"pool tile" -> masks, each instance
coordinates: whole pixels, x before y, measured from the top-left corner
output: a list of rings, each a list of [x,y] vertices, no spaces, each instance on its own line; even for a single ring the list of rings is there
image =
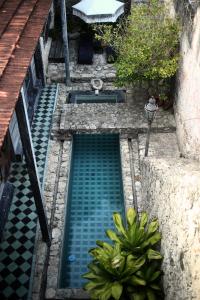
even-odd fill
[[[124,215],[123,195],[120,158],[119,139],[119,135],[74,135],[74,142],[73,162],[72,166],[70,184],[71,192],[68,199],[70,204],[69,219],[65,227],[65,237],[63,253],[67,253],[62,258],[61,282],[60,283],[61,287],[76,288],[80,288],[85,281],[81,276],[87,269],[87,265],[91,259],[87,251],[95,245],[96,240],[106,240],[105,229],[113,228],[112,213],[117,210]],[[112,193],[118,193],[118,198],[114,197]],[[69,258],[72,254],[74,258],[72,262]]]

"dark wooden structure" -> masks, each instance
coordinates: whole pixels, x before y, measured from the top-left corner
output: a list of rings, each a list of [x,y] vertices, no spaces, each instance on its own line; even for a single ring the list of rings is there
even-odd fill
[[[65,62],[64,53],[64,48],[63,43],[60,39],[52,41],[52,43],[49,55],[49,62],[52,63],[63,63]]]
[[[65,68],[65,72],[66,76],[65,81],[67,85],[70,83],[70,79],[69,64],[69,52],[68,41],[67,24],[66,7],[66,2],[65,0],[61,0],[61,13],[62,31],[63,42],[64,50]]]
[[[36,167],[34,154],[32,146],[30,130],[28,130],[29,124],[26,109],[21,100],[21,89],[33,56],[37,55],[39,38],[41,34],[49,12],[52,0],[30,0],[26,1],[22,0],[0,0],[0,152],[3,152],[3,144],[8,132],[10,122],[16,108],[18,123],[20,130],[22,143],[30,177],[34,197],[39,218],[43,239],[49,244],[50,239],[46,217],[42,199],[42,195]]]

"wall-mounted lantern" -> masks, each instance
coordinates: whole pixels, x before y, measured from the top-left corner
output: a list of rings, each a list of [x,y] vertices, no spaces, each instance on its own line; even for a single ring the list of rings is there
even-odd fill
[[[148,126],[146,142],[145,147],[145,157],[148,156],[149,143],[150,137],[151,126],[153,121],[155,117],[155,115],[158,109],[158,105],[156,104],[156,100],[152,95],[151,97],[148,101],[144,108],[145,112],[145,116],[148,122]]]

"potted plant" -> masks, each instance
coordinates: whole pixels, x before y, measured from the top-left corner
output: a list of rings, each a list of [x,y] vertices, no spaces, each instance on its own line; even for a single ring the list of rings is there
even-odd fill
[[[90,281],[85,284],[85,288],[90,294],[92,299],[107,300],[113,299],[118,300],[126,299],[135,300],[149,300],[162,299],[163,295],[161,287],[161,274],[160,265],[163,257],[157,249],[157,246],[161,238],[161,235],[158,230],[158,221],[155,219],[148,223],[148,218],[147,213],[143,212],[139,220],[134,209],[130,208],[127,213],[127,226],[124,225],[120,214],[114,212],[113,219],[116,230],[107,230],[106,233],[112,244],[101,241],[97,241],[97,247],[90,250],[89,252],[92,256],[93,260],[88,266],[89,272],[82,276]]]

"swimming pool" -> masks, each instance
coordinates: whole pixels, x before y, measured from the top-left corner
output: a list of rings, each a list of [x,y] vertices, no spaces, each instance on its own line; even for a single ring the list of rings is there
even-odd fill
[[[68,102],[71,103],[75,103],[79,104],[84,103],[121,103],[125,101],[126,94],[124,90],[107,90],[103,91],[100,91],[98,95],[97,94],[96,96],[94,91],[73,91],[69,93],[68,98]]]
[[[88,254],[88,250],[95,245],[96,240],[106,240],[105,233],[105,229],[113,228],[112,213],[115,211],[121,212],[124,216],[124,204],[121,169],[119,141],[119,135],[107,134],[108,135],[88,134],[82,135],[74,135],[73,142],[73,149],[71,171],[68,193],[66,219],[63,242],[62,256],[60,270],[60,288],[81,288],[85,280],[80,276],[87,271],[87,265],[91,259]]]

